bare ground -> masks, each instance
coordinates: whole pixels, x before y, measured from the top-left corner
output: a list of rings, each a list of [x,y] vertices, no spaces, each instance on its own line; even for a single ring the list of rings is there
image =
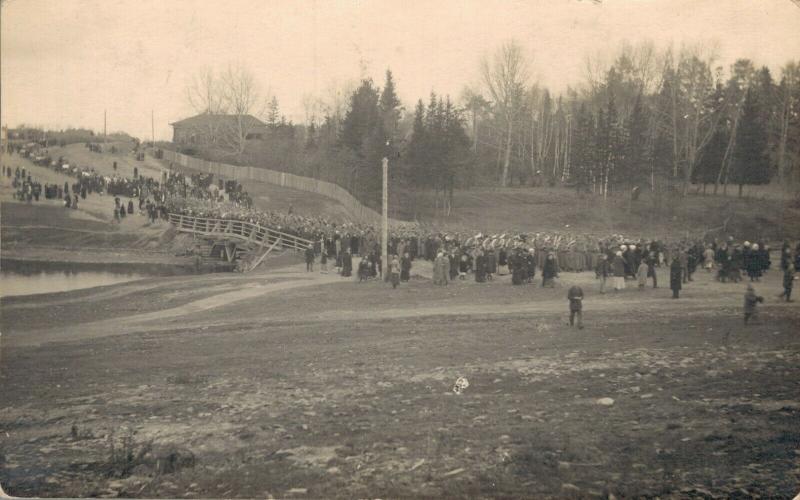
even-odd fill
[[[396,290],[375,282],[360,284],[300,270],[298,265],[270,276],[295,277],[295,286],[213,303],[174,318],[142,317],[140,311],[161,310],[165,297],[201,300],[247,289],[253,278],[215,275],[155,279],[83,292],[77,299],[68,293],[3,301],[2,379],[0,421],[2,484],[9,494],[50,496],[245,497],[265,496],[352,497],[488,497],[531,496],[792,497],[800,479],[800,344],[797,306],[776,301],[777,276],[758,286],[768,299],[758,323],[745,327],[740,320],[741,285],[721,285],[700,273],[677,302],[663,290],[628,290],[615,296],[599,296],[589,275],[563,275],[562,288],[511,287],[506,278],[484,285],[462,282],[441,290],[420,277]],[[587,289],[586,330],[566,326],[564,288],[575,281]],[[127,314],[99,305],[109,293],[116,293]],[[460,396],[450,390],[459,375],[471,384]],[[604,396],[615,400],[612,406],[597,404]]]

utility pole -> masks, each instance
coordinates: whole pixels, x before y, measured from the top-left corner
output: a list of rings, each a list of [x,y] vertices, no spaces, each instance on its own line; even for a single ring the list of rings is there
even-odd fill
[[[103,141],[105,144],[107,137],[107,112],[104,108],[104,141]]]
[[[155,149],[154,128],[154,110],[151,109],[151,125],[152,143],[153,153],[155,156]]]
[[[388,157],[383,157],[382,162],[383,179],[382,186],[382,263],[381,267],[383,280],[387,282],[389,275],[388,268],[389,264],[388,257]]]

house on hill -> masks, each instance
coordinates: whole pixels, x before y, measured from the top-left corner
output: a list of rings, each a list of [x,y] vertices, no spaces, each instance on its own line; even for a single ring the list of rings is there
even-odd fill
[[[173,143],[181,145],[207,145],[224,143],[233,136],[237,140],[240,136],[246,140],[261,140],[265,138],[268,128],[265,123],[251,115],[213,114],[204,113],[169,124],[173,127]]]

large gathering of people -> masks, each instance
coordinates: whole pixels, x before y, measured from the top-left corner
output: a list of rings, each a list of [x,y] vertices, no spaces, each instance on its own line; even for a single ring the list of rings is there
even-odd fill
[[[491,235],[478,232],[451,232],[409,223],[392,226],[388,241],[388,273],[394,286],[409,280],[414,261],[423,260],[432,262],[434,285],[443,286],[456,280],[473,280],[479,283],[493,281],[498,276],[510,275],[512,286],[535,284],[542,287],[554,287],[560,272],[594,271],[601,293],[622,291],[630,280],[641,290],[648,286],[658,287],[658,268],[667,267],[673,298],[679,298],[681,287],[691,281],[698,268],[713,272],[719,282],[758,281],[771,267],[770,248],[763,242],[735,241],[732,236],[724,240],[688,239],[670,242],[653,239],[636,239],[617,234],[602,238],[566,232],[550,233],[517,232]],[[46,155],[34,157],[37,163],[74,178],[62,186],[38,183],[24,168],[3,167],[3,175],[11,178],[18,200],[38,200],[43,190],[46,199],[63,199],[66,207],[77,208],[79,199],[96,192],[114,196],[114,221],[118,222],[135,212],[134,199],[138,199],[138,209],[152,222],[160,218],[167,219],[169,213],[249,222],[311,241],[306,256],[308,269],[318,257],[325,273],[329,260],[343,277],[351,277],[354,271],[359,282],[373,279],[383,275],[380,242],[380,229],[366,223],[334,221],[322,216],[298,215],[291,206],[287,211],[257,209],[242,184],[203,173],[188,175],[169,169],[158,180],[135,173],[134,178],[100,175],[92,168],[81,168],[62,158],[53,160]],[[794,272],[800,265],[800,243],[794,249],[786,241],[781,250],[781,272],[785,273],[783,298],[790,300]],[[353,256],[361,256],[357,269],[353,269]]]

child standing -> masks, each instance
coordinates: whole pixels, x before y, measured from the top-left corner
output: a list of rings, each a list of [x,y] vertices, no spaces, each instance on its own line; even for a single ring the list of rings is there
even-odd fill
[[[763,297],[757,296],[754,290],[753,285],[748,283],[746,292],[744,298],[744,323],[748,324],[749,320],[756,315],[756,311],[757,303],[764,301]]]

